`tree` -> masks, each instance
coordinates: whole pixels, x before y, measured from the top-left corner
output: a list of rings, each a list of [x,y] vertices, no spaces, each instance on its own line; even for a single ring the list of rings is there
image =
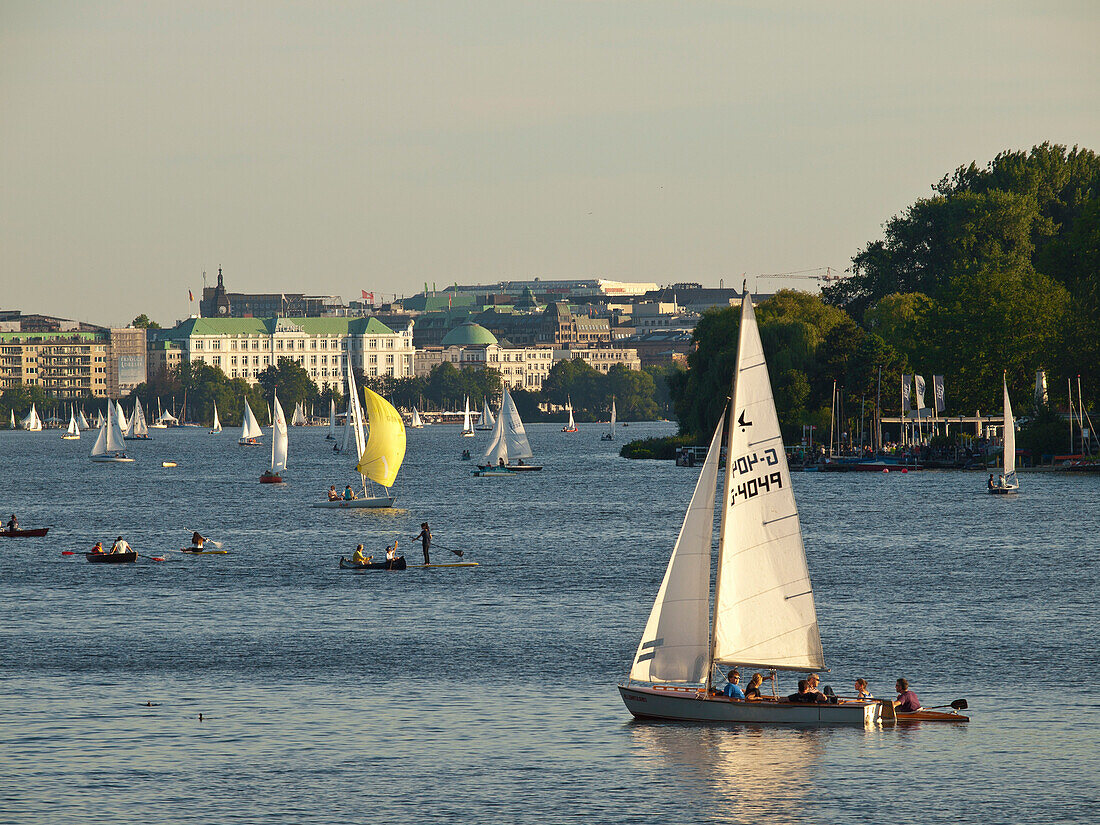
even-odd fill
[[[144,313],[139,315],[131,322],[130,326],[137,328],[148,329],[161,329],[161,326],[157,322],[150,320],[148,316]]]
[[[319,395],[317,387],[305,369],[297,361],[281,356],[276,365],[270,366],[257,375],[257,381],[262,388],[265,402],[270,403],[276,391],[280,397],[280,403],[284,409],[292,410],[296,404],[301,403],[308,406]]]

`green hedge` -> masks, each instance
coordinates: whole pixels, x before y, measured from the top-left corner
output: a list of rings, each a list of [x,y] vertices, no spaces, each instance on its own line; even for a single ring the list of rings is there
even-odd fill
[[[630,442],[624,445],[619,452],[622,457],[633,459],[653,459],[674,460],[680,447],[687,446],[694,446],[696,441],[692,436],[677,435],[668,437],[643,439]]]

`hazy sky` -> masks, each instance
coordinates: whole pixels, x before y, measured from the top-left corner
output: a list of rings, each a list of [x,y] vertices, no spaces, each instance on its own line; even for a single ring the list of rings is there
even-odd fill
[[[360,289],[410,295],[429,283],[490,282],[539,276],[737,284],[742,274],[847,266],[860,247],[881,235],[882,224],[958,166],[1047,140],[1100,150],[1100,2],[700,2],[407,2],[379,3],[0,1],[0,306],[118,325],[143,312],[164,324],[198,311],[186,298],[222,265],[230,291],[358,295]]]

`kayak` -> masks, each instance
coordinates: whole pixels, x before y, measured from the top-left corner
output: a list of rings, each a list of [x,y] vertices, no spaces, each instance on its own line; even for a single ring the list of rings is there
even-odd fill
[[[36,528],[34,529],[23,529],[7,530],[9,529],[0,530],[0,536],[7,537],[46,537],[49,528]]]
[[[379,570],[403,570],[407,569],[405,558],[400,555],[397,559],[391,562],[386,561],[362,563],[351,561],[344,557],[340,558],[340,569]]]
[[[95,563],[106,563],[111,564],[132,563],[136,561],[138,555],[136,551],[132,551],[121,553],[95,553],[89,552],[85,553],[88,562]]]
[[[196,555],[213,554],[228,554],[229,550],[223,550],[215,549],[211,550],[194,548],[180,548],[180,552]]]

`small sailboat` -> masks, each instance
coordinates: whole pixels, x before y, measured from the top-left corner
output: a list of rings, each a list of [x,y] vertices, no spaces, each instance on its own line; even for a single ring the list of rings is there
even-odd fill
[[[209,434],[220,434],[222,431],[222,426],[220,420],[216,404],[216,400],[213,404],[213,423]]]
[[[303,402],[299,402],[296,404],[291,424],[294,426],[304,426],[309,422],[305,413]]]
[[[329,430],[326,436],[326,440],[336,441],[336,412],[334,399],[330,397],[329,426]]]
[[[411,428],[419,429],[424,427],[422,420],[416,407],[414,405],[412,413],[412,419],[410,425]]]
[[[162,407],[160,397],[157,398],[158,406],[158,414],[156,419],[147,426],[151,429],[153,428],[160,429],[166,429],[168,425],[164,417],[165,415],[164,411]]]
[[[475,428],[482,431],[491,431],[495,424],[495,419],[489,406],[487,395],[483,400],[481,415],[478,423]]]
[[[90,429],[90,425],[85,416],[83,410],[77,411],[77,422],[80,430],[83,431]]]
[[[10,410],[10,423],[9,428],[15,430],[17,425],[14,414],[14,410]]]
[[[356,508],[392,508],[395,498],[390,491],[403,461],[406,450],[406,432],[400,413],[384,398],[368,388],[364,388],[366,407],[365,415],[369,424],[369,437],[364,436],[363,423],[364,412],[360,406],[353,374],[349,368],[348,375],[350,430],[354,436],[356,451],[355,471],[360,475],[363,496],[349,500],[343,498],[314,503],[313,507],[333,509]],[[378,484],[384,488],[384,495],[375,495],[373,484]],[[368,490],[368,478],[372,484]]]
[[[490,437],[490,442],[476,470],[471,472],[476,476],[488,476],[510,474],[521,471],[536,471],[542,469],[541,465],[525,464],[524,460],[533,456],[523,423],[506,384],[504,388],[501,408]]]
[[[142,440],[149,439],[148,429],[140,399],[135,399],[135,406],[125,433],[125,440]]]
[[[277,397],[277,393],[273,393],[272,451],[271,466],[260,478],[260,483],[283,483],[282,474],[285,470],[287,465],[288,443],[288,428],[284,413]]]
[[[23,430],[36,432],[43,430],[43,423],[36,409],[36,405],[32,402],[32,408],[28,414],[21,422],[21,427]]]
[[[471,421],[471,415],[468,396],[465,397],[465,408],[462,431],[462,437],[472,437],[475,435]]]
[[[801,530],[764,354],[748,291],[743,297],[728,439],[713,610],[711,619],[710,568],[712,534],[725,412],[716,427],[707,456],[630,670],[629,678],[618,685],[627,709],[636,717],[702,722],[718,722],[867,725],[893,713],[893,704],[856,700],[817,704],[770,697],[758,701],[734,700],[713,692],[715,665],[740,666],[774,672],[779,670],[811,672],[824,670],[825,664]]]
[[[165,428],[178,426],[180,422],[172,413],[161,408],[160,400],[158,397],[158,410],[159,414],[154,426],[158,428]]]
[[[562,433],[575,433],[578,431],[574,420],[573,409],[571,403],[571,399],[567,397],[567,407],[569,416],[566,426],[562,428]]]
[[[990,494],[1009,495],[1018,493],[1019,487],[1015,465],[1015,426],[1005,377],[1003,381],[1003,411],[1004,425],[1003,448],[1003,464],[1002,473],[995,477],[991,477],[987,487]]]
[[[121,430],[125,432],[128,428],[128,420],[120,401],[115,402],[116,412],[116,419]]]
[[[113,402],[108,401],[107,408],[107,414],[104,424],[100,429],[91,454],[91,460],[98,462],[113,462],[118,463],[135,461],[126,456],[124,437],[117,416],[117,411]]]
[[[246,399],[244,403],[243,422],[242,431],[238,441],[239,445],[246,446],[262,445],[262,430]]]
[[[79,440],[80,436],[80,431],[74,408],[71,406],[70,420],[65,435],[62,436],[63,440]]]
[[[601,440],[609,441],[614,440],[614,429],[616,422],[616,409],[615,400],[613,396],[610,415],[609,431],[601,436]]]
[[[102,428],[105,424],[106,420],[102,411],[98,409],[96,413],[95,428],[98,429]],[[112,403],[108,400],[108,406]]]

